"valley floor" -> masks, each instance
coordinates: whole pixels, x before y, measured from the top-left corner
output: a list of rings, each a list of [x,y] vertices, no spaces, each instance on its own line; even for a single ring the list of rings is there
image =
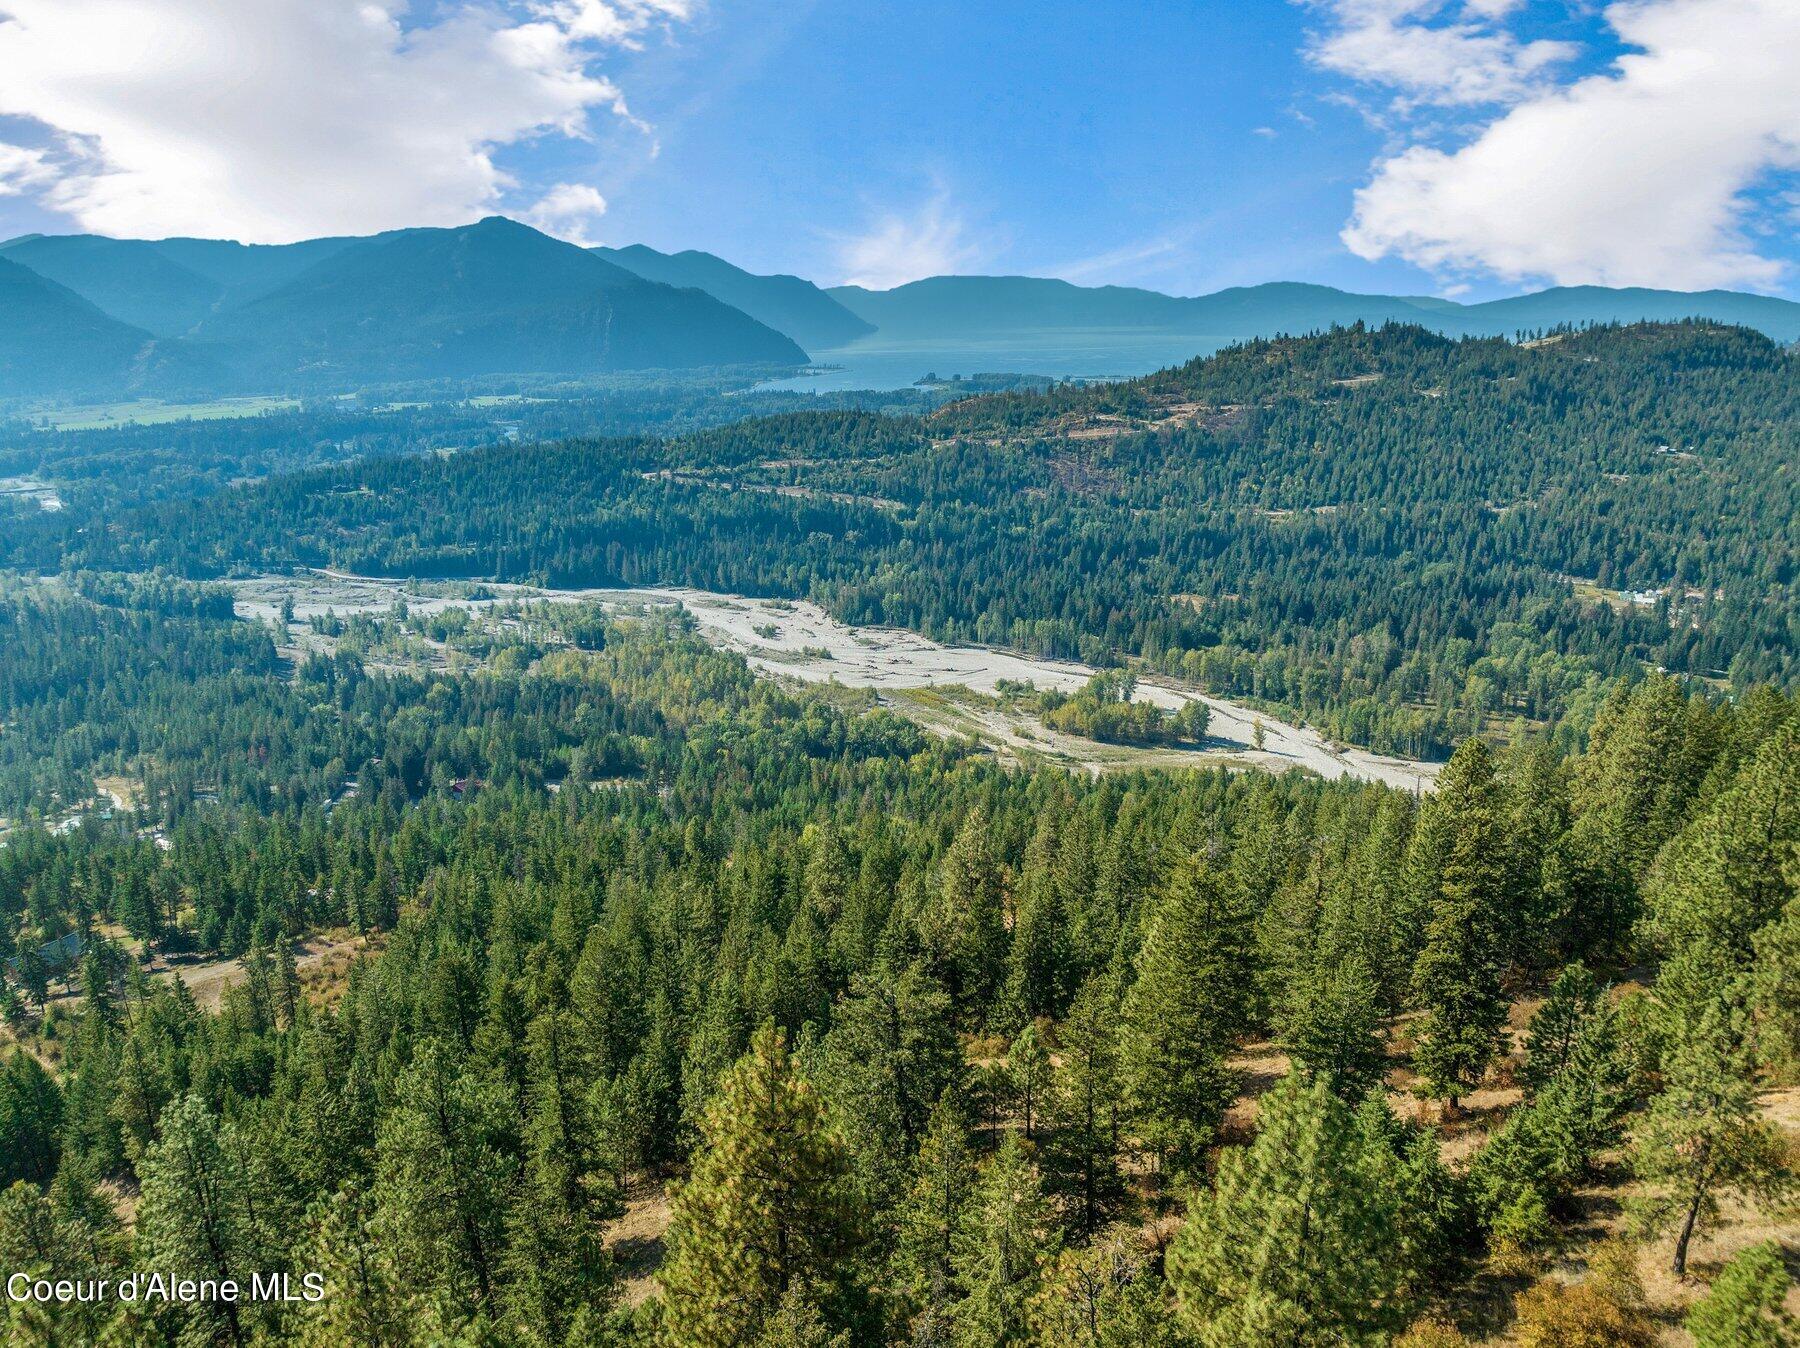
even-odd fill
[[[1208,740],[1197,747],[1146,747],[1106,744],[1049,730],[1036,717],[998,696],[1008,682],[1072,694],[1098,671],[1080,662],[1050,660],[987,647],[944,645],[905,629],[846,626],[809,601],[743,597],[685,588],[558,590],[488,582],[415,586],[405,582],[317,570],[293,576],[266,576],[233,582],[240,614],[277,623],[284,600],[293,602],[290,639],[303,643],[313,636],[305,627],[313,617],[387,613],[401,599],[413,614],[531,602],[589,602],[614,607],[679,605],[695,617],[703,636],[718,648],[739,652],[761,674],[873,690],[884,704],[941,734],[971,736],[1008,759],[1049,761],[1093,772],[1134,768],[1237,767],[1277,772],[1300,768],[1330,780],[1346,777],[1385,784],[1416,793],[1430,791],[1441,765],[1336,745],[1310,727],[1291,724],[1164,679],[1140,681],[1136,696],[1170,711],[1198,699],[1211,711]]]

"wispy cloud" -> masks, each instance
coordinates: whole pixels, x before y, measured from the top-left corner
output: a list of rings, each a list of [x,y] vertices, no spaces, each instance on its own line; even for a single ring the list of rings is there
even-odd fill
[[[216,0],[0,0],[0,114],[38,122],[48,144],[25,178],[16,146],[0,162],[15,169],[7,180],[88,230],[129,235],[200,233],[264,242],[420,224],[453,224],[498,207],[517,186],[496,157],[506,148],[542,136],[583,137],[596,111],[635,121],[621,89],[594,66],[605,49],[689,17],[693,0],[514,0],[509,4],[459,0],[431,7],[429,21],[409,22],[406,0],[268,0],[223,5]]]
[[[1080,284],[1115,284],[1120,276],[1153,276],[1169,267],[1188,263],[1191,245],[1201,228],[1196,225],[1159,234],[1074,260],[1052,268],[1051,273],[1059,278]]]
[[[876,289],[886,289],[928,276],[950,274],[982,265],[995,252],[992,242],[975,238],[964,215],[954,206],[946,189],[940,184],[927,199],[911,208],[881,211],[858,233],[835,236],[838,266],[845,283]]]

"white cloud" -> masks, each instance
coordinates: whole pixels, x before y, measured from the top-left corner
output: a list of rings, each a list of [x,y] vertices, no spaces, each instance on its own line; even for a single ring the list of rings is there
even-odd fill
[[[496,208],[513,183],[494,156],[501,149],[541,135],[581,136],[594,109],[630,116],[620,89],[591,68],[599,43],[633,35],[657,20],[685,17],[688,0],[621,0],[613,4],[529,4],[506,11],[470,2],[434,7],[431,22],[407,25],[404,0],[0,0],[0,114],[33,119],[53,134],[55,179],[31,183],[44,205],[90,230],[119,235],[204,234],[259,242],[464,221]],[[614,28],[603,29],[600,11],[614,15]]]
[[[546,192],[524,215],[525,222],[546,233],[584,247],[595,245],[599,240],[590,234],[589,227],[607,211],[607,202],[601,194],[590,185],[559,183]]]
[[[634,46],[642,34],[656,23],[687,22],[693,17],[696,6],[688,0],[552,0],[539,6],[540,11],[551,16],[575,37]]]
[[[1482,128],[1460,149],[1414,145],[1378,164],[1372,181],[1357,193],[1354,214],[1342,237],[1355,253],[1370,259],[1394,254],[1434,270],[1478,270],[1515,280],[1695,288],[1735,285],[1773,287],[1784,273],[1783,263],[1758,253],[1749,236],[1755,209],[1747,196],[1775,174],[1800,168],[1800,9],[1794,0],[1640,0],[1612,5],[1604,15],[1629,51],[1610,70],[1528,98]]]
[[[1523,42],[1492,24],[1513,8],[1517,0],[1469,0],[1458,8],[1448,9],[1442,0],[1313,0],[1331,16],[1331,28],[1311,38],[1306,53],[1315,64],[1363,82],[1385,85],[1397,91],[1400,104],[1474,105],[1515,102],[1540,88],[1549,69],[1578,52],[1570,43],[1546,40]]]
[[[54,180],[57,171],[48,163],[45,151],[0,142],[0,196],[20,194],[42,186]]]
[[[863,233],[838,239],[838,259],[845,283],[883,290],[928,276],[952,274],[980,263],[990,250],[970,237],[966,223],[949,201],[947,193],[941,190],[910,213],[888,212],[873,221]]]

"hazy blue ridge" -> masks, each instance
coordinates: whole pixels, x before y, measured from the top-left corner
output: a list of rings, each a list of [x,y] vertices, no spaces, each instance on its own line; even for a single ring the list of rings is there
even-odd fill
[[[73,393],[114,388],[132,378],[133,367],[153,340],[149,332],[109,316],[74,291],[20,264],[0,256],[0,391],[13,396]]]
[[[699,289],[784,334],[809,351],[838,347],[875,331],[875,325],[858,316],[813,283],[792,275],[756,275],[709,253],[691,250],[668,255],[639,244],[620,248],[596,247],[591,252],[644,278],[672,286]]]
[[[1666,321],[1695,317],[1753,327],[1782,342],[1800,338],[1800,304],[1778,298],[1725,291],[1684,292],[1596,287],[1559,287],[1528,295],[1468,306],[1443,298],[1360,295],[1324,286],[1279,281],[1186,299],[1128,287],[1082,287],[1060,280],[1024,277],[940,276],[881,291],[842,285],[826,292],[890,337],[954,339],[1050,329],[1139,328],[1229,338],[1301,333],[1354,323],[1415,322],[1448,335],[1511,335],[1518,331],[1609,322]]]

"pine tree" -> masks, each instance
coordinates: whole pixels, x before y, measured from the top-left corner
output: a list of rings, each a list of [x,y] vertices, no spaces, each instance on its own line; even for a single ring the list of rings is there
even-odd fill
[[[1051,1061],[1049,1052],[1035,1022],[1028,1022],[1013,1042],[1008,1053],[1007,1068],[1011,1086],[1021,1111],[1024,1134],[1027,1140],[1033,1140],[1035,1127],[1052,1085]]]
[[[332,1348],[349,1342],[374,1348],[405,1348],[412,1341],[407,1329],[410,1316],[401,1273],[374,1235],[374,1203],[352,1184],[317,1203],[309,1215],[310,1233],[302,1263],[306,1271],[320,1273],[325,1279],[329,1295],[304,1309],[299,1338],[307,1348]]]
[[[1055,1073],[1045,1148],[1048,1187],[1061,1199],[1068,1222],[1084,1233],[1091,1233],[1110,1219],[1127,1194],[1119,1162],[1123,1086],[1118,1045],[1118,1008],[1116,990],[1110,978],[1096,975],[1078,992],[1057,1038],[1061,1065]]]
[[[137,1256],[144,1268],[175,1276],[236,1281],[247,1287],[251,1273],[270,1267],[251,1206],[250,1180],[232,1163],[229,1146],[222,1144],[221,1129],[203,1100],[192,1094],[171,1105],[161,1117],[161,1138],[141,1161],[142,1194],[137,1212]],[[186,1317],[210,1336],[240,1348],[251,1341],[260,1315],[250,1307],[225,1299],[197,1302],[187,1308]]]
[[[562,1345],[578,1312],[600,1313],[610,1304],[613,1290],[611,1262],[603,1243],[602,1208],[572,1199],[563,1166],[539,1154],[529,1158],[523,1180],[515,1187],[506,1216],[506,1241],[500,1263],[504,1274],[504,1314],[498,1318],[515,1344]]]
[[[1045,1268],[1040,1287],[1027,1307],[1033,1348],[1151,1348],[1175,1344],[1175,1330],[1161,1283],[1135,1233],[1120,1226],[1101,1232],[1086,1246],[1062,1250]]]
[[[274,979],[274,988],[277,1008],[281,1014],[281,1025],[292,1028],[299,1014],[300,990],[298,970],[291,943],[282,939],[276,944]]]
[[[589,1106],[591,1063],[570,1014],[551,1008],[536,1017],[528,1037],[530,1114],[524,1129],[525,1167],[508,1212],[504,1263],[509,1321],[516,1335],[551,1344],[560,1343],[577,1308],[600,1310],[611,1295],[610,1265],[602,1241],[602,1224],[624,1212],[600,1130]]]
[[[1342,958],[1334,967],[1320,970],[1291,988],[1277,1023],[1282,1040],[1292,1056],[1307,1072],[1322,1075],[1341,1098],[1354,1105],[1384,1078],[1387,1062],[1380,1031],[1378,992],[1366,961],[1353,953]]]
[[[1414,1066],[1427,1085],[1454,1109],[1459,1096],[1479,1083],[1499,1047],[1508,1009],[1502,987],[1502,926],[1508,905],[1506,843],[1492,753],[1480,740],[1468,740],[1457,750],[1439,781],[1439,792],[1426,809],[1426,819],[1437,828],[1420,827],[1422,836],[1447,835],[1440,860],[1428,884],[1429,914],[1424,947],[1413,970],[1413,995],[1426,1014],[1414,1055]]]
[[[819,1289],[803,1282],[789,1288],[753,1343],[752,1348],[853,1348],[849,1330],[833,1331],[820,1310],[821,1295]]]
[[[1056,1255],[1058,1242],[1048,1223],[1049,1211],[1036,1174],[1017,1135],[1009,1134],[981,1170],[955,1238],[951,1265],[953,1279],[965,1294],[952,1310],[952,1343],[958,1348],[1001,1348],[1023,1342],[1027,1329],[1027,1308],[1037,1292],[1045,1265]]]
[[[427,1040],[394,1086],[394,1103],[381,1122],[377,1144],[376,1195],[378,1235],[420,1290],[434,1294],[444,1306],[488,1309],[496,1294],[512,1166],[499,1145],[505,1133],[508,1107],[502,1089],[458,1068],[442,1041]]]
[[[1800,1070],[1800,851],[1796,851],[1790,870],[1789,884],[1797,891],[1797,897],[1789,900],[1780,918],[1759,930],[1754,941],[1756,956],[1753,968],[1753,992],[1759,1027],[1759,1039],[1769,1060],[1779,1069],[1790,1074]]]
[[[798,1072],[781,1034],[771,1026],[758,1032],[747,1055],[727,1073],[702,1124],[703,1139],[690,1176],[673,1197],[668,1259],[660,1278],[664,1294],[663,1331],[667,1343],[685,1348],[713,1348],[754,1342],[780,1310],[789,1292],[805,1288],[828,1328],[856,1330],[868,1316],[861,1261],[866,1236],[844,1149],[828,1128],[819,1096]]]
[[[14,1050],[0,1067],[0,1187],[19,1179],[42,1185],[49,1183],[56,1170],[60,1156],[64,1098],[55,1080],[32,1055]]]
[[[939,1102],[913,1166],[910,1188],[896,1215],[897,1239],[895,1263],[899,1287],[915,1314],[935,1323],[941,1320],[960,1295],[952,1270],[955,1241],[974,1188],[976,1171],[974,1151],[966,1122],[957,1103],[948,1097]]]
[[[986,811],[978,810],[969,815],[944,856],[937,890],[920,921],[921,936],[937,976],[947,989],[958,1020],[969,1022],[990,1003],[1003,971],[1007,945],[1003,911],[1003,880],[990,833],[992,827]]]
[[[80,1215],[71,1211],[55,1194],[47,1196],[36,1186],[20,1180],[0,1192],[0,1270],[34,1278],[67,1279],[117,1275],[126,1268],[116,1217],[105,1203],[104,1234],[87,1229]],[[8,1298],[0,1304],[0,1339],[23,1348],[58,1348],[64,1344],[103,1343],[111,1321],[117,1322],[117,1300],[40,1304]]]
[[[1018,888],[1017,910],[1008,959],[1005,999],[1010,1014],[1026,1019],[1061,1015],[1070,989],[1073,964],[1068,917],[1057,862],[1059,843],[1056,817],[1048,814],[1028,846]]]
[[[1685,806],[1699,785],[1704,769],[1704,744],[1699,723],[1704,708],[1691,703],[1676,680],[1658,674],[1631,686],[1618,683],[1592,726],[1587,753],[1579,761],[1570,792],[1575,812],[1603,843],[1604,852],[1632,881],[1642,876],[1662,846],[1677,829]]]
[[[1358,897],[1356,924],[1357,949],[1369,963],[1379,991],[1379,1005],[1385,1015],[1401,1010],[1409,987],[1411,967],[1423,938],[1422,924],[1408,903],[1405,894],[1406,860],[1416,818],[1412,798],[1390,791],[1381,798],[1371,826],[1355,843],[1351,884]]]
[[[1565,967],[1554,982],[1544,1002],[1533,1015],[1527,1029],[1525,1061],[1519,1075],[1528,1092],[1537,1090],[1568,1067],[1583,1034],[1594,1019],[1600,1007],[1601,988],[1583,964],[1576,963]]]
[[[56,1270],[65,1264],[66,1245],[52,1205],[39,1186],[20,1180],[0,1191],[0,1265],[10,1271],[33,1273]]]
[[[851,995],[841,1002],[824,1045],[821,1090],[830,1103],[838,1131],[848,1144],[867,1194],[883,1209],[898,1199],[905,1185],[907,1169],[939,1099],[965,1076],[964,1061],[955,1035],[948,996],[921,963],[914,963],[893,979],[881,969],[853,980]]]
[[[1790,1282],[1780,1246],[1771,1240],[1740,1251],[1720,1271],[1709,1290],[1688,1312],[1685,1325],[1697,1348],[1791,1348],[1800,1342],[1800,1319],[1784,1309]]]
[[[1185,860],[1153,913],[1137,959],[1136,976],[1124,1005],[1124,1078],[1135,1125],[1150,1148],[1180,1175],[1198,1166],[1235,1091],[1235,1077],[1225,1063],[1245,1025],[1251,982],[1250,929],[1237,896],[1196,857]]]
[[[632,1057],[624,1073],[611,1082],[600,1080],[592,1089],[591,1106],[611,1147],[623,1183],[627,1169],[655,1175],[675,1159],[682,1124],[680,1031],[668,999],[660,992],[651,999],[643,1049]]]
[[[610,1079],[624,1072],[644,1031],[647,972],[636,948],[625,932],[610,923],[588,934],[570,982],[571,1008],[594,1055],[596,1073]]]
[[[1402,1319],[1401,1293],[1409,1276],[1396,1254],[1400,1195],[1375,1182],[1378,1141],[1368,1138],[1356,1115],[1319,1080],[1309,1083],[1291,1073],[1262,1099],[1257,1137],[1248,1147],[1228,1150],[1220,1160],[1213,1192],[1197,1195],[1168,1255],[1168,1275],[1183,1322],[1205,1348],[1234,1348],[1253,1343],[1278,1348],[1367,1342]]]
[[[1795,896],[1794,875],[1783,875],[1800,845],[1800,723],[1791,722],[1771,737],[1719,798],[1672,841],[1647,881],[1650,931],[1666,951],[1706,950],[1730,965],[1749,962],[1757,933],[1779,918],[1785,904]]]
[[[1551,859],[1569,828],[1568,784],[1563,763],[1547,744],[1535,743],[1513,749],[1502,766],[1501,775],[1507,813],[1509,885],[1515,904],[1511,921],[1503,925],[1505,962],[1522,969],[1537,970],[1552,962],[1568,943],[1566,916],[1560,909]]]
[[[1674,1225],[1678,1232],[1671,1263],[1677,1276],[1685,1274],[1691,1240],[1716,1220],[1721,1195],[1733,1192],[1752,1198],[1778,1193],[1785,1182],[1784,1148],[1778,1131],[1756,1111],[1751,1039],[1742,1021],[1744,1012],[1716,999],[1702,1009],[1684,1008],[1664,1065],[1665,1089],[1652,1101],[1631,1135],[1631,1162],[1637,1175],[1656,1195],[1638,1206],[1638,1215],[1646,1231]]]

